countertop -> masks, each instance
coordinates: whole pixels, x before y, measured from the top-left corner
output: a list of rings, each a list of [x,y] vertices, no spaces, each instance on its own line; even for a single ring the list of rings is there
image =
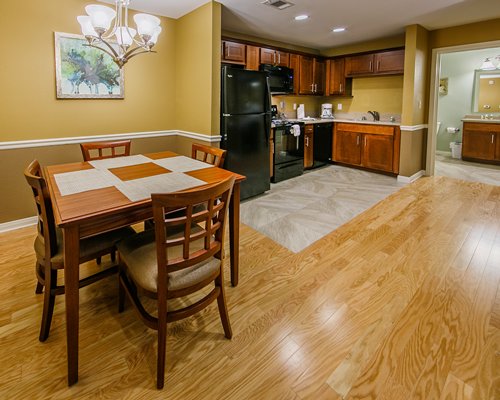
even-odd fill
[[[490,124],[495,123],[493,124],[498,124],[500,123],[500,119],[490,119],[472,118],[463,118],[462,121],[465,122],[485,123]]]
[[[382,121],[365,120],[351,119],[345,119],[339,118],[329,119],[316,118],[312,119],[306,119],[302,120],[296,119],[286,119],[286,121],[293,122],[302,122],[307,125],[307,124],[328,123],[343,122],[361,124],[379,125],[400,126],[400,122]],[[271,125],[274,127],[274,124]]]

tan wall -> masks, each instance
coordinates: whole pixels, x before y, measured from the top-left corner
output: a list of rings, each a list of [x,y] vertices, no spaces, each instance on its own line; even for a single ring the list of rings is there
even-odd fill
[[[391,37],[373,40],[361,43],[343,46],[321,51],[321,55],[329,57],[363,52],[380,50],[384,49],[397,47],[401,47],[405,45],[405,34]]]
[[[436,30],[430,32],[429,40],[430,48],[436,48],[486,42],[496,40],[500,40],[500,18],[492,20]]]
[[[220,81],[214,81],[214,47],[214,35],[220,32],[220,3],[210,2],[177,20],[176,29],[175,74],[176,80],[175,99],[176,121],[176,129],[181,130],[211,135],[213,122],[212,110],[213,102],[212,96],[217,92]],[[213,32],[214,14],[219,16],[218,26]],[[216,48],[221,48],[218,43]],[[217,69],[217,74],[221,73]]]
[[[88,1],[78,0],[54,0],[47,2],[34,1],[28,4],[21,2],[2,2],[0,13],[0,49],[2,55],[0,81],[2,92],[0,99],[0,133],[2,141],[18,140],[162,130],[175,128],[174,96],[165,95],[175,91],[174,66],[175,20],[162,18],[162,32],[157,45],[157,54],[140,55],[132,60],[125,68],[125,99],[99,100],[88,99],[80,100],[56,99],[55,76],[54,31],[79,34],[80,28],[75,16],[81,15]]]
[[[427,128],[415,131],[405,131],[401,130],[400,162],[400,168],[399,175],[409,177],[422,170],[425,163],[423,156],[425,152],[425,139],[427,132]]]

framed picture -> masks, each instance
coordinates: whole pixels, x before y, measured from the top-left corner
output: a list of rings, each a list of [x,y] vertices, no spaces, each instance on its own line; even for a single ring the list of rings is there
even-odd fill
[[[87,41],[84,36],[79,35],[55,32],[55,46],[56,78],[57,98],[62,99],[124,99],[124,81],[123,70],[118,67],[109,55],[98,49],[86,45]]]
[[[442,95],[447,95],[448,93],[448,78],[443,78],[439,80],[439,94]]]

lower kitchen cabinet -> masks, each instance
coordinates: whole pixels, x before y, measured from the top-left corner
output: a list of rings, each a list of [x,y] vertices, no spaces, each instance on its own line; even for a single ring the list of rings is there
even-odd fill
[[[395,173],[399,173],[399,157],[400,135],[399,127],[393,126],[362,124],[346,123],[334,123],[333,161],[341,163],[351,165],[364,167],[373,170]]]
[[[500,161],[500,124],[486,123],[464,122],[463,129],[462,158],[466,160],[470,160],[486,162],[499,163]]]
[[[314,163],[313,147],[314,133],[313,135],[314,130],[313,125],[305,125],[304,144],[304,168],[311,168]]]

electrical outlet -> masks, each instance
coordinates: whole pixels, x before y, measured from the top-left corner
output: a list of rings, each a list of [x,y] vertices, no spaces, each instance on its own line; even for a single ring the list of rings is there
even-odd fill
[[[337,110],[342,110],[342,103],[338,103],[337,106]]]
[[[296,110],[297,109],[297,105],[295,102],[293,105],[293,110]]]
[[[284,109],[285,105],[284,101],[280,101],[280,108],[283,109]]]

